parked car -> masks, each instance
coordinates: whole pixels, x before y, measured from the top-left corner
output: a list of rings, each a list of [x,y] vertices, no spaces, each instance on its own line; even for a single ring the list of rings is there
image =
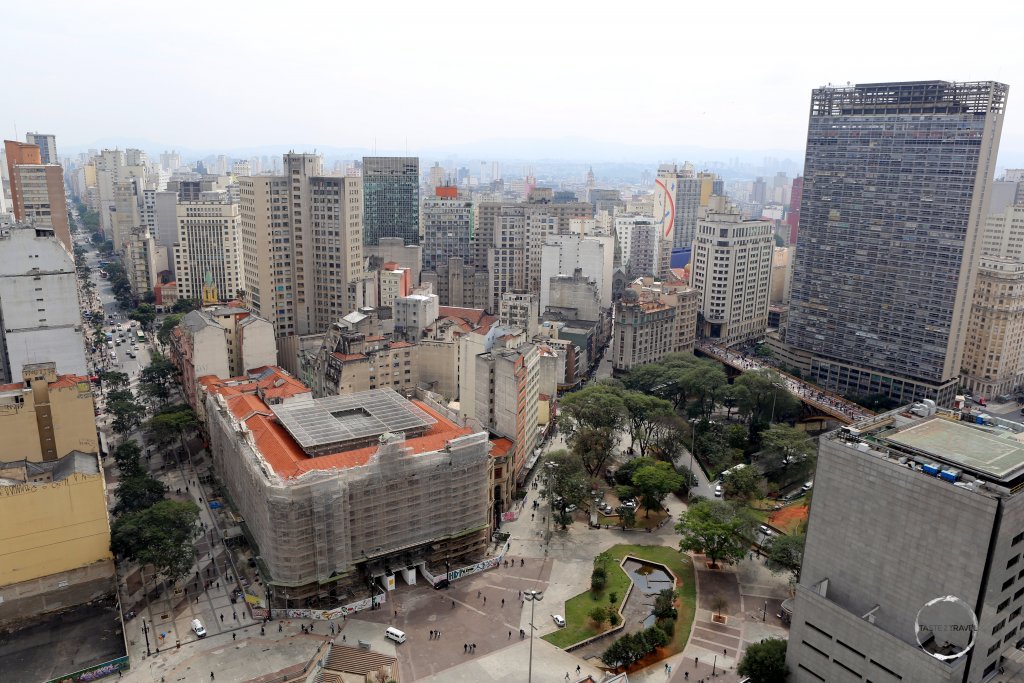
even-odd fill
[[[561,628],[565,627],[566,623],[564,618],[560,615],[554,614],[556,615],[552,615],[553,620],[556,625]]]
[[[805,492],[809,492],[813,487],[813,480],[807,482],[802,486],[802,490]]]
[[[766,525],[760,525],[759,530],[766,536],[771,536],[773,533],[772,529]]]
[[[716,484],[714,491],[714,495],[717,497],[721,497],[723,493],[723,488],[721,484]]]

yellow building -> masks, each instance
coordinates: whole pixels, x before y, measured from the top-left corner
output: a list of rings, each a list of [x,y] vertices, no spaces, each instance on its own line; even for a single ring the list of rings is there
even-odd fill
[[[111,554],[106,491],[98,454],[75,451],[55,461],[41,462],[22,461],[0,462],[0,598],[4,607],[0,623],[10,622],[96,599],[113,591],[114,567]]]
[[[88,377],[72,375],[57,375],[54,363],[40,363],[23,366],[23,382],[0,386],[0,458],[0,462],[27,460],[34,463],[55,461],[73,451],[98,453],[98,442],[92,394]]]

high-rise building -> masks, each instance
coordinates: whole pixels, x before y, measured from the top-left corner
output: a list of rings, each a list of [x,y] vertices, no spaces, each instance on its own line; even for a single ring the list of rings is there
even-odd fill
[[[73,250],[63,176],[63,167],[55,164],[33,165],[24,164],[15,166],[12,178],[12,188],[17,187],[18,200],[14,205],[15,219],[31,222],[39,227],[52,229],[57,237],[68,250]]]
[[[960,380],[962,388],[980,397],[993,397],[1016,390],[1024,379],[1024,260],[983,256],[980,261],[977,279],[974,288]]]
[[[1024,581],[1021,565],[1024,536],[1024,452],[1019,424],[998,420],[1000,429],[965,423],[956,412],[938,410],[931,401],[883,414],[826,435],[820,439],[805,549],[794,602],[786,657],[792,683],[865,680],[911,683],[974,683],[994,679],[1003,656],[1020,646]]]
[[[56,238],[52,230],[29,225],[17,224],[0,229],[0,321],[0,383],[12,382],[26,365],[53,362],[60,374],[87,375],[88,371],[81,317],[78,301],[76,270],[72,256]]]
[[[408,244],[419,244],[419,159],[415,157],[363,157],[362,175],[363,181],[363,245],[376,245],[381,237],[400,237]]]
[[[818,88],[812,93],[800,222],[800,244],[795,259],[787,343],[812,355],[809,379],[841,394],[883,394],[902,402],[930,396],[941,404],[951,403],[958,379],[988,200],[987,188],[993,178],[1008,87],[1000,83],[926,81]]]
[[[550,284],[551,278],[561,275],[571,275],[578,269],[582,270],[582,275],[594,281],[600,294],[601,305],[608,310],[612,304],[612,285],[614,250],[614,237],[581,237],[574,235],[554,235],[543,246],[541,262],[541,281]],[[544,312],[550,303],[550,289],[546,286],[540,290],[540,311]]]
[[[362,183],[359,177],[322,176],[322,158],[316,155],[289,153],[283,157],[285,176],[251,176],[239,180],[242,274],[247,303],[260,315],[273,323],[277,332],[281,366],[297,373],[295,335],[320,334],[332,323],[356,307],[349,292],[349,284],[363,272]]]
[[[473,216],[472,202],[467,198],[459,198],[457,188],[446,186],[438,186],[433,196],[425,198],[422,206],[424,231],[423,238],[423,271],[435,271],[439,265],[446,264],[450,258],[460,258],[470,263],[472,258]]]
[[[204,289],[210,299],[210,285],[216,293],[216,301],[202,301],[206,305],[235,298],[239,289],[243,289],[240,220],[240,205],[229,201],[225,193],[218,199],[209,199],[205,201],[183,202],[177,204],[178,236],[173,248],[174,254],[174,269],[179,298],[204,300]]]
[[[614,372],[624,372],[641,365],[658,362],[669,353],[692,351],[695,343],[699,302],[699,292],[682,282],[660,282],[648,277],[638,279],[630,284],[616,304],[612,337],[612,362]]]
[[[691,164],[687,163],[681,166],[667,164],[659,166],[655,183],[655,199],[657,207],[654,221],[662,227],[662,236],[667,240],[666,249],[689,247],[693,240],[699,216],[703,179],[698,177]]]
[[[475,357],[475,388],[476,416],[491,432],[510,439],[513,443],[513,449],[502,477],[494,474],[499,483],[494,496],[496,505],[500,505],[503,511],[512,504],[512,497],[517,483],[521,483],[527,472],[523,467],[533,453],[538,440],[539,366],[539,351],[535,344],[523,343],[513,347],[496,347]],[[462,400],[473,400],[467,397]]]
[[[799,176],[793,179],[791,188],[789,208],[788,208],[785,221],[788,228],[788,245],[795,245],[797,242],[800,219],[800,206],[802,201],[803,187],[803,177]]]
[[[26,143],[38,146],[40,150],[41,163],[46,164],[60,164],[60,159],[57,153],[55,135],[28,132],[26,135]]]
[[[69,251],[73,249],[68,220],[62,167],[44,162],[41,148],[33,143],[5,140],[4,144],[13,213],[16,220],[21,221],[30,220],[41,227],[54,230],[56,235]]]
[[[693,244],[691,282],[700,293],[702,319],[699,332],[700,336],[718,344],[730,346],[762,335],[766,332],[774,245],[773,225],[770,221],[745,220],[736,208],[728,204],[725,197],[712,197],[705,217],[700,221]]]

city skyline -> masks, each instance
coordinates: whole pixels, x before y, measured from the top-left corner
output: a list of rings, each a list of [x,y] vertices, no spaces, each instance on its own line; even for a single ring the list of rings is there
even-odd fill
[[[199,16],[189,10],[154,7],[138,18],[102,2],[97,13],[108,21],[87,21],[82,9],[57,3],[48,13],[44,7],[13,7],[4,12],[9,31],[4,51],[10,59],[31,49],[38,13],[46,12],[53,40],[32,70],[10,70],[6,80],[9,92],[34,92],[34,98],[12,98],[3,126],[8,139],[32,130],[54,132],[68,152],[119,141],[123,146],[180,147],[227,152],[272,144],[308,152],[313,145],[430,157],[438,153],[535,158],[545,151],[553,158],[626,159],[649,162],[681,160],[689,148],[720,157],[741,151],[802,159],[808,90],[829,83],[941,79],[964,80],[994,79],[1012,86],[1023,81],[1024,64],[993,28],[989,13],[976,11],[949,22],[941,8],[926,15],[873,2],[838,26],[805,31],[816,18],[794,11],[790,19],[773,10],[740,3],[725,22],[720,11],[657,7],[659,33],[648,14],[617,15],[614,22],[568,9],[526,5],[497,24],[478,8],[460,4],[441,14],[420,6],[386,16],[367,8],[303,7],[282,14],[251,7],[242,15],[229,6],[204,6]],[[1000,167],[1024,164],[1024,109],[1019,115],[1011,100]],[[272,83],[316,94],[302,110],[274,103]],[[961,44],[963,34],[993,34],[984,51],[936,51],[936,45]],[[268,99],[242,99],[216,75],[220,63],[248,92],[265,92]],[[875,18],[883,6],[889,29],[913,21],[915,32],[878,31]],[[118,78],[82,78],[81,74],[119,63]],[[1011,26],[1023,10],[1011,5],[999,8],[1000,25]],[[146,48],[123,60],[123,44],[144,36]],[[305,38],[288,44],[289,60],[281,59],[281,39],[300,34]],[[661,64],[676,63],[666,88]],[[179,97],[167,97],[172,83],[180,87]],[[46,90],[33,87],[41,76],[49,82]],[[241,19],[244,35],[229,31]],[[741,103],[759,102],[756,112]],[[587,46],[616,45],[611,51]]]

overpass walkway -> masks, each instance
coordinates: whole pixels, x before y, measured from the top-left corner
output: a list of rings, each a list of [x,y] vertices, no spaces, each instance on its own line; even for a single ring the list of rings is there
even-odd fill
[[[850,424],[874,416],[873,412],[846,399],[801,380],[770,365],[762,362],[752,357],[740,354],[707,342],[698,340],[694,348],[705,355],[741,371],[764,370],[773,370],[783,377],[787,389],[802,402],[832,417],[845,424]]]

